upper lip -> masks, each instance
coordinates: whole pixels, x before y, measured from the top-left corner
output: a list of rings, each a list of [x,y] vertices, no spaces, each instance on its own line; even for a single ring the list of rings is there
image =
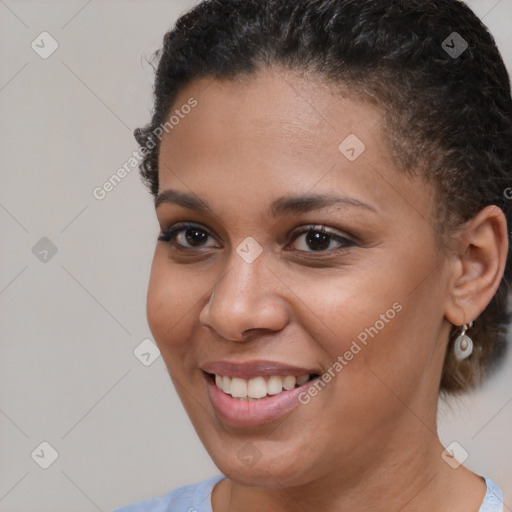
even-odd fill
[[[317,371],[305,368],[267,360],[243,361],[238,362],[223,360],[225,361],[218,361],[208,362],[202,365],[201,369],[206,372],[212,374],[249,379],[261,376],[269,376],[273,375],[282,376],[291,375],[298,376],[315,374]]]

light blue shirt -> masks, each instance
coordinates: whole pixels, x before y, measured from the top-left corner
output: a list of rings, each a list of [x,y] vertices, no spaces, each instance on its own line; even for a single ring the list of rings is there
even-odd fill
[[[211,493],[215,484],[225,477],[222,475],[218,475],[194,484],[186,485],[178,488],[161,497],[149,499],[130,504],[114,510],[113,512],[212,512],[211,501]],[[501,489],[493,482],[489,479],[485,478],[487,489],[483,502],[478,512],[503,512],[503,494]]]

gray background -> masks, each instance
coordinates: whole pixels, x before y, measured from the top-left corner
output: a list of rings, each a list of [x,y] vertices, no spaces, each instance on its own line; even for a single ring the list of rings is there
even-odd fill
[[[218,472],[200,443],[173,389],[160,356],[147,367],[147,355],[137,359],[133,352],[150,335],[145,316],[145,298],[152,254],[158,230],[150,196],[140,183],[136,167],[102,200],[95,199],[92,192],[128,161],[136,147],[132,130],[150,120],[152,69],[143,59],[150,56],[178,15],[196,2],[190,0],[154,1],[30,1],[0,0],[0,125],[2,186],[0,190],[0,223],[2,238],[2,263],[0,267],[0,318],[1,334],[0,391],[0,512],[80,511],[108,511],[125,503],[165,493],[177,486],[201,480]],[[456,440],[470,453],[466,465],[500,483],[505,492],[508,510],[512,510],[512,358],[482,390],[440,408],[440,432],[445,445]],[[512,0],[477,0],[468,2],[491,29],[506,60],[512,70]],[[59,43],[56,51],[44,60],[30,45],[45,30]],[[51,449],[41,443],[48,442],[59,455],[47,469],[40,467],[52,461]],[[38,45],[46,52],[51,46],[48,39]]]

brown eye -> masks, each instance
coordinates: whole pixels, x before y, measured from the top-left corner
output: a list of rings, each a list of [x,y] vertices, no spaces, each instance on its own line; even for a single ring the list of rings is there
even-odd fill
[[[170,243],[178,248],[189,249],[208,247],[214,247],[217,245],[205,245],[209,238],[213,238],[205,228],[194,224],[179,224],[161,233],[157,240]]]
[[[345,237],[335,233],[327,231],[324,226],[317,227],[312,226],[307,229],[301,231],[294,236],[293,241],[301,240],[298,250],[306,252],[325,252],[331,249],[343,249],[355,245],[355,242]]]

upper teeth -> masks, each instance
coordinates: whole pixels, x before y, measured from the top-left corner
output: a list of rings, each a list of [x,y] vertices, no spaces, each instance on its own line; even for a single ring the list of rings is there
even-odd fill
[[[297,385],[303,385],[310,379],[308,374],[297,377],[292,375],[282,376],[271,376],[266,379],[261,376],[247,380],[242,378],[215,375],[215,383],[219,389],[235,398],[251,398],[256,399],[264,397],[267,395],[274,395],[280,393],[283,389],[287,390],[291,390]]]

